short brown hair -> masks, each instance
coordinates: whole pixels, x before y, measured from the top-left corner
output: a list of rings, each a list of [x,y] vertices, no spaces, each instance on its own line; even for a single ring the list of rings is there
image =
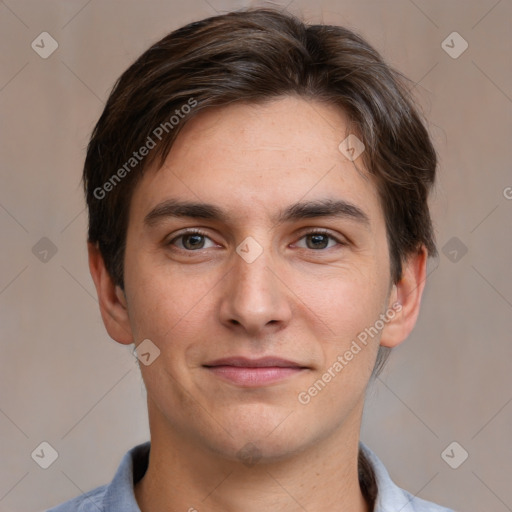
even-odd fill
[[[169,34],[146,51],[125,71],[116,83],[93,133],[88,147],[83,176],[89,215],[88,241],[98,244],[107,269],[116,284],[124,288],[123,265],[129,206],[136,183],[151,163],[158,159],[163,163],[178,133],[188,120],[206,108],[237,102],[256,103],[286,95],[295,95],[328,103],[341,108],[349,117],[353,131],[365,144],[362,163],[375,180],[385,217],[393,283],[400,280],[403,260],[424,245],[431,256],[437,254],[427,199],[435,179],[436,153],[426,128],[406,85],[406,78],[386,64],[378,52],[356,33],[340,26],[308,25],[292,15],[271,9],[250,9],[212,17],[185,26]],[[156,145],[140,161],[133,156],[141,147],[148,147],[150,138]],[[153,133],[161,126],[158,144]]]

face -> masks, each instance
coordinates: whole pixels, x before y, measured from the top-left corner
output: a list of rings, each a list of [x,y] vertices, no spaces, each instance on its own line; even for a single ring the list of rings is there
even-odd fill
[[[204,112],[184,125],[162,169],[149,169],[135,189],[130,209],[125,258],[125,294],[130,327],[136,344],[148,338],[161,352],[151,365],[140,365],[147,389],[152,429],[232,459],[238,456],[251,445],[261,458],[283,458],[317,443],[358,431],[365,390],[376,358],[380,336],[387,327],[383,319],[393,302],[385,224],[375,184],[362,166],[360,158],[350,162],[337,147],[351,132],[344,114],[332,106],[287,96],[261,105],[238,104]]]

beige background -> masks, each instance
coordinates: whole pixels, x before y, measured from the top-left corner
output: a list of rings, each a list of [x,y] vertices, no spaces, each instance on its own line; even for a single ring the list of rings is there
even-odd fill
[[[86,215],[79,181],[86,143],[115,79],[146,47],[182,24],[250,3],[218,0],[164,1],[74,1],[7,0],[0,2],[0,92],[1,154],[0,223],[3,243],[0,258],[1,355],[0,360],[0,511],[38,511],[110,481],[124,452],[148,437],[143,386],[132,351],[111,341],[104,330],[86,260],[85,241]],[[383,375],[371,389],[362,437],[382,458],[396,482],[413,493],[465,512],[512,511],[512,402],[511,370],[512,294],[512,199],[511,146],[512,121],[511,38],[512,3],[508,0],[456,1],[362,0],[294,1],[289,4],[290,11],[304,14],[308,20],[338,23],[357,30],[381,51],[387,60],[413,79],[440,155],[439,182],[432,202],[440,257],[431,263],[421,316],[414,334],[392,356]],[[32,460],[31,453],[44,440],[58,451],[58,459],[45,471]],[[60,46],[48,59],[42,59],[30,46],[42,31],[48,31]],[[458,469],[449,468],[440,454],[454,440],[470,454]],[[469,43],[468,49],[455,60],[446,53],[440,44],[455,30]],[[47,240],[34,247],[43,236],[49,238],[58,251],[52,256]],[[451,244],[460,244],[456,258]],[[461,259],[461,243],[468,249]]]

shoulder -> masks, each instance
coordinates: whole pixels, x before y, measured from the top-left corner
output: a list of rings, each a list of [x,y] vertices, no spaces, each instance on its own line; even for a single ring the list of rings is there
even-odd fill
[[[111,483],[94,489],[44,512],[140,512],[134,493],[134,485],[144,474],[148,466],[150,443],[146,442],[133,448],[125,454]]]
[[[406,509],[412,512],[454,512],[453,510],[436,504],[419,498],[415,496],[404,490],[400,489],[406,499],[410,505],[410,508]]]
[[[46,511],[44,512],[96,512],[103,511],[103,500],[108,486],[104,485],[81,495]]]
[[[404,512],[454,512],[453,510],[419,498],[400,488],[394,483],[385,467],[378,457],[367,447],[362,442],[359,447],[370,464],[375,477],[377,488],[377,497],[375,505],[374,512],[387,512],[395,509]]]

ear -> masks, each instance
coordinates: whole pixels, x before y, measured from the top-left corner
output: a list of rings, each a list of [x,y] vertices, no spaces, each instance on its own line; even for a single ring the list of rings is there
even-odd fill
[[[131,330],[126,299],[124,292],[118,285],[116,285],[107,270],[101,253],[97,245],[89,242],[88,247],[89,268],[96,288],[102,318],[108,334],[116,341],[122,344],[129,344],[133,343],[133,336]]]
[[[426,274],[427,252],[426,248],[422,246],[417,253],[412,253],[403,264],[402,272],[402,276],[399,282],[393,285],[389,298],[388,311],[395,311],[394,318],[388,313],[389,320],[382,332],[380,343],[381,346],[392,348],[397,346],[406,339],[414,327],[419,313],[422,296],[425,284]]]

